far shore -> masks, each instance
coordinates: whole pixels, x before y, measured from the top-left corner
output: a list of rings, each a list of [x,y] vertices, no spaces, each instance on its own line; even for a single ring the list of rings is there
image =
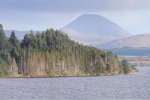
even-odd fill
[[[150,66],[150,56],[130,56],[126,55],[124,56],[118,56],[119,60],[125,59],[130,63],[133,65],[138,66],[142,66],[142,67],[146,66]]]

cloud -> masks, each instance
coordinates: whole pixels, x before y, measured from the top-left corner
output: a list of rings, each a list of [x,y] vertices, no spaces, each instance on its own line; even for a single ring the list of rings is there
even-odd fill
[[[103,16],[118,24],[127,30],[132,33],[135,33],[150,32],[150,23],[149,19],[150,15],[149,10],[150,12],[150,0],[0,0],[0,13],[1,11],[0,19],[0,23],[4,24],[4,27],[8,29],[17,29],[26,30],[30,29],[37,30],[43,30],[46,28],[51,28],[49,27],[57,28],[57,29],[61,28],[69,23],[77,17],[83,14],[88,13],[98,14]]]
[[[117,10],[135,9],[139,9],[150,8],[150,0],[1,0],[0,7],[1,10],[14,10],[29,11],[46,12],[79,12],[96,11],[100,11]]]

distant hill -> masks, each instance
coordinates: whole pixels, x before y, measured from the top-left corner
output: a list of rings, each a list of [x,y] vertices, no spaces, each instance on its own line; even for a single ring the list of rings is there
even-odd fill
[[[79,17],[69,24],[62,28],[62,31],[67,32],[69,36],[75,40],[82,42],[86,44],[99,44],[109,41],[113,40],[118,39],[129,36],[131,34],[129,33],[118,25],[103,17],[98,15],[90,14],[85,14],[80,16]]]
[[[24,35],[28,33],[30,33],[30,31],[24,31],[14,30],[17,37],[19,39],[23,39]],[[6,34],[7,38],[8,37],[12,34],[11,33],[13,30],[4,30]],[[38,31],[33,31],[33,35],[34,34]]]
[[[150,47],[148,48],[121,48],[115,49],[111,49],[112,52],[118,55],[125,56],[150,56]]]
[[[140,35],[136,35],[121,39],[108,42],[100,45],[99,47],[107,49],[119,48],[123,48],[127,47],[132,48],[139,48],[143,47],[146,48],[150,48],[150,34],[138,34]]]

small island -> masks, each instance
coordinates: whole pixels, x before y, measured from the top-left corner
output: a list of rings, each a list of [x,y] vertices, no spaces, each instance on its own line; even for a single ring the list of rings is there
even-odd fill
[[[36,34],[31,31],[31,32],[26,34],[22,40],[17,39],[17,38],[14,31],[13,30],[10,37],[6,37],[3,28],[1,24],[0,26],[0,77],[43,77],[64,76],[94,76],[109,75],[124,74],[128,73],[133,72],[137,69],[131,66],[124,60],[121,62],[119,61],[117,56],[110,51],[106,51],[98,49],[94,47],[88,46],[83,45],[70,39],[66,34],[60,31],[52,29],[49,29],[45,31],[41,32],[37,32]]]

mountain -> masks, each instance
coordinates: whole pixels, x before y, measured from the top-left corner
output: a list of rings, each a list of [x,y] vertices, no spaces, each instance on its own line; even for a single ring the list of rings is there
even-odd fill
[[[100,45],[100,47],[106,49],[121,48],[126,48],[124,47],[133,48],[142,48],[140,47],[149,48],[150,46],[150,34],[138,34],[140,35],[136,35],[121,39],[108,42]]]
[[[95,45],[99,44],[109,41],[113,40],[118,39],[129,36],[130,34],[125,30],[118,25],[103,17],[98,15],[90,14],[85,14],[80,16],[69,24],[62,28],[62,31],[66,32],[72,39],[73,37],[73,39],[86,44],[97,44]]]

